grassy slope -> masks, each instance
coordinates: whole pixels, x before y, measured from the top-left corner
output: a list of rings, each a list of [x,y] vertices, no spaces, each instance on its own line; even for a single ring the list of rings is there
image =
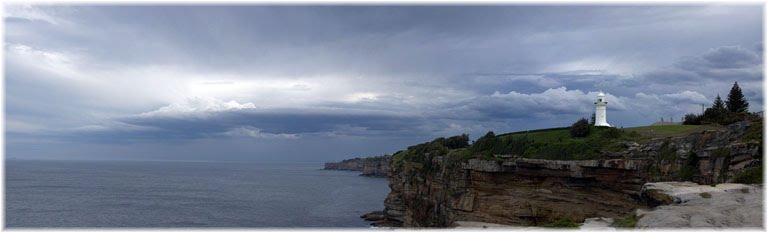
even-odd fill
[[[572,137],[568,127],[515,132],[498,135],[496,137],[502,140],[506,140],[526,138],[535,142],[532,150],[526,152],[524,157],[550,159],[563,159],[567,160],[574,159],[594,159],[596,154],[600,151],[620,151],[626,148],[623,142],[628,141],[644,143],[653,138],[684,136],[693,133],[715,129],[722,126],[682,125],[666,125],[662,126],[647,126],[617,129],[622,132],[618,137],[607,137],[603,134],[610,129],[592,127],[590,134],[586,137],[580,138]],[[463,148],[449,151],[448,155],[466,159],[479,156],[477,152],[472,152],[470,148]],[[418,156],[419,152],[404,149],[401,154],[397,154],[393,157],[397,162],[407,157]],[[482,153],[486,157],[493,159],[488,153]]]
[[[718,126],[698,125],[665,125],[661,126],[646,126],[640,127],[626,128],[625,130],[639,133],[644,136],[652,138],[663,137],[676,137],[683,136],[694,133],[699,132],[706,130],[711,130],[719,128]]]
[[[720,126],[690,125],[665,125],[661,126],[646,126],[627,128],[622,129],[626,132],[635,132],[639,134],[635,136],[626,136],[619,139],[636,141],[638,140],[642,141],[652,138],[675,137],[688,135],[689,134],[709,130],[716,129]],[[586,140],[598,136],[594,131],[586,138],[574,138],[570,136],[569,128],[553,128],[553,129],[533,131],[534,132],[524,131],[516,132],[499,135],[499,137],[518,137],[527,136],[528,138],[540,143],[548,144],[562,142]]]
[[[504,134],[497,136],[503,138],[522,137],[526,136],[530,139],[536,142],[545,143],[552,143],[560,141],[561,139],[565,140],[571,138],[570,132],[570,128],[557,128],[541,130],[531,131],[523,131]]]

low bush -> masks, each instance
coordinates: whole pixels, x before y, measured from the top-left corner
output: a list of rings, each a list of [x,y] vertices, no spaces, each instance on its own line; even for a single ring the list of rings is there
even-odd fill
[[[601,138],[608,139],[616,139],[621,137],[622,135],[622,131],[616,128],[612,127],[596,127],[599,135]]]
[[[686,114],[684,118],[683,125],[701,125],[702,117],[702,115],[692,114]]]
[[[611,226],[619,228],[635,228],[636,225],[639,218],[633,213],[630,213],[630,214],[623,218],[617,219],[611,224]]]
[[[734,183],[755,184],[762,184],[763,182],[763,170],[762,166],[758,167],[748,168],[737,174],[734,179]]]
[[[557,220],[544,224],[543,227],[556,228],[578,228],[579,226],[579,224],[567,219],[557,219]]]
[[[571,126],[570,133],[572,137],[586,137],[590,132],[591,127],[588,122],[586,118],[581,118],[581,119],[577,121]]]
[[[749,142],[751,141],[762,142],[763,126],[763,122],[761,121],[756,121],[749,126],[745,132],[740,138],[741,143],[742,142]]]

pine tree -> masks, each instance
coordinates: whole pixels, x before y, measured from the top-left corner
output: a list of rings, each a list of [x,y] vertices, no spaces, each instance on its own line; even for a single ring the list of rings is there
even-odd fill
[[[726,104],[728,111],[733,112],[747,112],[749,104],[745,98],[740,87],[736,81],[733,86],[728,95],[728,99],[726,100]]]
[[[720,110],[724,110],[726,108],[724,103],[723,102],[721,98],[718,94],[712,106],[713,109]]]

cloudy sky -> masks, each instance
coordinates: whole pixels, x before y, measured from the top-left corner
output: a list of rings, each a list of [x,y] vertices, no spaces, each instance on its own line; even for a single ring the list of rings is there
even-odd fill
[[[738,81],[753,111],[763,111],[763,17],[761,5],[607,6],[262,6],[58,5],[5,5],[5,103],[6,157],[69,159],[176,159],[191,160],[330,161],[353,157],[389,153],[437,137],[468,133],[473,140],[490,130],[497,133],[565,126],[592,113],[597,91],[608,93],[608,120],[612,125],[627,127],[648,125],[662,117],[678,120],[686,113],[700,113],[702,104],[710,105],[716,95],[726,96],[734,81]]]

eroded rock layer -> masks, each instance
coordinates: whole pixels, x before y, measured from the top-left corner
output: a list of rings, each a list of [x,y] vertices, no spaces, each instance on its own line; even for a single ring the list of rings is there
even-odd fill
[[[532,159],[521,158],[514,155],[502,155],[493,160],[475,159],[466,160],[449,156],[436,156],[422,162],[406,160],[391,162],[389,179],[391,191],[385,201],[384,220],[380,224],[391,226],[420,227],[446,227],[457,221],[471,221],[512,225],[538,226],[559,219],[581,222],[590,217],[624,217],[640,207],[648,207],[640,198],[641,187],[647,182],[688,180],[703,184],[722,183],[733,179],[735,175],[744,168],[761,165],[762,148],[759,142],[742,142],[737,139],[750,124],[741,122],[719,130],[711,130],[682,137],[653,139],[645,143],[627,142],[625,149],[619,152],[605,152],[601,157],[606,159],[569,161]],[[671,156],[663,151],[674,151]]]

